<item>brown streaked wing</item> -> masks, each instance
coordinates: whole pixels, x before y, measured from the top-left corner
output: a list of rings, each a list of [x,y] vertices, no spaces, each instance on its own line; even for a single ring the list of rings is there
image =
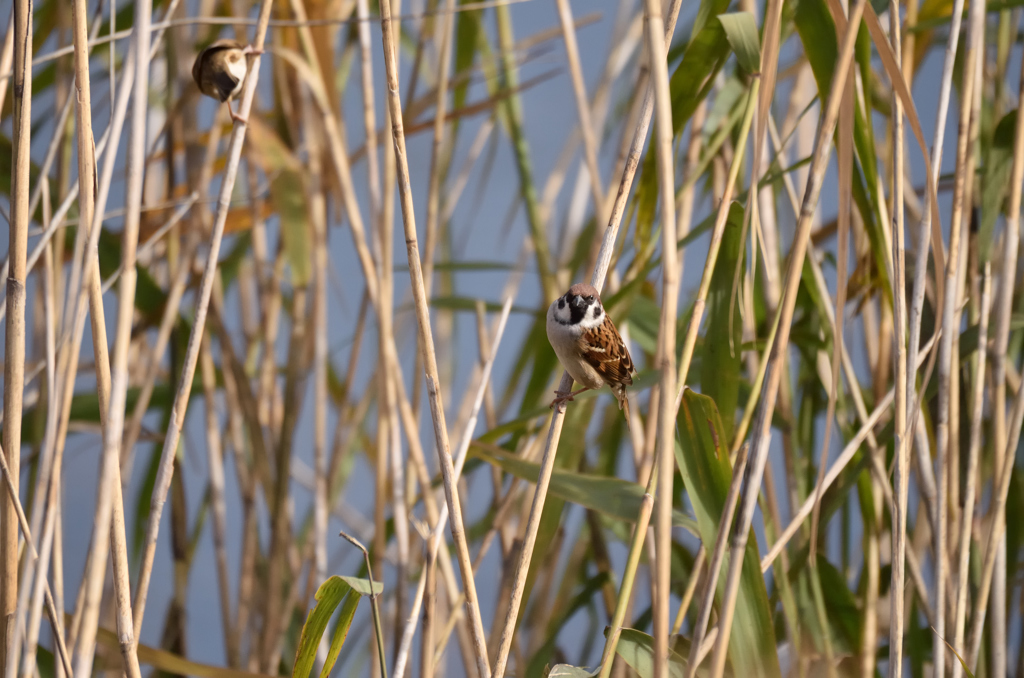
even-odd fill
[[[631,373],[636,372],[628,350],[611,320],[606,315],[605,320],[601,327],[590,330],[583,334],[580,339],[582,356],[588,361],[607,383],[631,385],[632,381]]]

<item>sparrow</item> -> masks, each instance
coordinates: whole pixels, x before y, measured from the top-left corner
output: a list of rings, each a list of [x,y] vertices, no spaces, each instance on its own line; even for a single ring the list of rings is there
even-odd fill
[[[577,283],[549,306],[546,322],[547,337],[561,363],[572,378],[584,388],[574,392],[556,391],[551,406],[567,401],[572,401],[574,396],[588,390],[597,389],[607,383],[611,388],[629,423],[629,409],[626,387],[634,383],[631,374],[636,371],[628,349],[612,321],[605,312],[598,291],[589,284]]]
[[[261,54],[263,50],[258,50],[230,39],[221,39],[214,42],[198,54],[192,69],[192,75],[199,89],[203,94],[227,104],[232,119],[244,123],[248,122],[233,111],[230,102],[241,92],[248,70],[247,56]]]

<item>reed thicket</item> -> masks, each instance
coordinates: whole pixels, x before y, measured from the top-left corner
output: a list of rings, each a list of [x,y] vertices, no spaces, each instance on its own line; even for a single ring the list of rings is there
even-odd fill
[[[724,0],[582,3],[536,0],[121,2],[12,0],[0,61],[0,194],[8,225],[0,514],[0,654],[6,676],[83,677],[98,671],[241,677],[277,675],[655,676],[1024,676],[1024,484],[1018,452],[1024,415],[1024,309],[1017,272],[1024,162],[1024,65],[1020,3],[976,0]],[[577,280],[595,284],[639,365],[627,422],[608,393],[590,392],[550,410],[553,391],[571,387],[544,335],[546,306]],[[236,121],[200,96],[190,76],[193,56],[220,36],[255,46]],[[546,148],[557,126],[561,149]]]

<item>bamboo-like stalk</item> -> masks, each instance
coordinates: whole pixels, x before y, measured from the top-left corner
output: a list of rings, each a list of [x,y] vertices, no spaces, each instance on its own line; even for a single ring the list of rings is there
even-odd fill
[[[183,424],[201,343],[232,191],[236,177],[247,125],[236,121],[229,144],[227,164],[221,186],[207,262],[200,284],[195,318],[186,351],[181,377],[174,397],[171,420],[164,441],[157,478],[155,483],[133,610],[134,624],[134,636],[137,642],[144,614],[155,553],[156,543],[163,508],[173,472],[173,462]],[[239,114],[243,119],[249,115],[255,94],[261,57],[258,53],[251,62],[240,100]],[[253,45],[258,51],[263,49],[272,4],[271,0],[263,0]]]
[[[315,584],[327,580],[328,561],[327,542],[329,505],[327,441],[327,412],[329,400],[328,381],[328,307],[327,290],[328,256],[327,210],[323,172],[319,154],[310,154],[310,216],[313,238],[313,287],[311,308],[313,332],[314,467],[315,471],[313,538],[314,544],[314,562],[309,577]],[[317,143],[322,142],[322,134],[317,124],[312,124],[309,137]],[[311,107],[306,96],[308,118]]]
[[[869,438],[871,431],[880,420],[894,400],[895,390],[891,389],[862,423],[856,434],[852,437],[824,477],[821,486],[821,492],[826,491],[857,452],[863,441]],[[811,514],[814,504],[813,497],[809,497],[794,514],[788,526],[781,531],[776,541],[761,560],[761,572],[766,572],[791,538],[796,534],[805,519]],[[935,342],[934,337],[923,347],[918,357],[918,368],[933,347]]]
[[[59,365],[61,409],[57,432],[54,469],[59,469],[66,437],[73,385],[84,324],[85,303],[89,302],[100,409],[101,428],[106,424],[110,389],[106,332],[103,314],[96,246],[101,222],[96,216],[103,211],[111,180],[117,139],[120,135],[134,74],[134,50],[130,50],[108,131],[112,141],[102,177],[96,184],[95,151],[91,126],[91,93],[88,76],[88,54],[86,47],[85,7],[76,3],[73,11],[77,99],[76,118],[78,124],[79,184],[84,183],[86,190],[79,192],[80,223],[89,226],[78,231],[68,292],[65,296],[64,335]],[[95,622],[83,630],[82,619],[93,619],[92,614],[98,614],[98,588],[102,586],[109,534],[102,528],[96,531],[76,605],[71,634],[79,664],[91,666],[95,635]],[[96,510],[112,504],[98,500]],[[99,584],[95,583],[95,569],[100,569]],[[111,523],[108,511],[106,522],[97,524],[105,526]],[[97,562],[102,556],[104,566],[99,566]],[[104,484],[101,470],[101,489]]]
[[[476,389],[469,416],[457,449],[453,471],[454,482],[458,482],[471,443],[472,437],[485,396],[513,301],[512,296],[507,296],[497,322],[488,358],[482,369],[479,383]],[[393,676],[399,678],[403,675],[416,626],[417,617],[410,614],[403,631],[395,665]],[[432,522],[426,553],[426,568],[437,559],[437,553],[441,540],[442,531],[448,515],[447,503]],[[413,598],[413,609],[419,607],[426,593],[426,579],[422,586],[418,586]],[[428,507],[428,515],[434,511],[430,507],[432,500],[428,500],[429,484],[423,487],[424,502]],[[406,407],[404,394],[400,394],[400,402]],[[411,419],[412,412],[409,408],[404,418]],[[449,587],[449,594],[455,596],[455,587]],[[424,663],[431,660],[420,658]],[[415,437],[410,435],[410,441]],[[424,606],[425,611],[430,609]]]
[[[46,488],[59,473],[53,473],[54,442],[56,434],[57,417],[52,414],[47,419],[44,446],[44,459],[41,465],[33,510],[33,518],[40,518],[43,512],[35,510],[41,507],[45,496],[49,506],[48,518],[38,555],[32,535],[38,533],[38,519],[32,527],[26,521],[14,483],[17,479],[12,476],[0,448],[0,462],[7,491],[4,495],[10,499],[14,505],[31,558],[26,561],[23,577],[25,582],[31,581],[32,572],[36,576],[32,593],[32,618],[25,624],[24,613],[28,603],[29,586],[21,588],[16,616],[11,622],[15,625],[9,629],[10,651],[16,654],[23,632],[26,638],[23,665],[29,671],[35,656],[35,649],[44,596],[48,615],[61,661],[60,668],[66,672],[71,666],[63,634],[62,619],[57,612],[46,571],[50,551],[53,541],[53,525],[56,514],[54,493],[47,493]],[[53,289],[52,256],[47,256],[47,264],[42,275],[43,283],[46,347],[46,366],[50,413],[56,413],[57,393],[55,387],[55,297]],[[7,675],[17,675],[19,658],[13,654],[8,657]],[[44,223],[49,221],[48,210],[44,210]],[[45,195],[48,182],[43,181],[41,185]]]
[[[121,447],[128,380],[128,356],[135,305],[136,271],[135,265],[139,228],[145,167],[146,121],[148,116],[150,31],[152,5],[146,0],[138,0],[134,17],[136,29],[132,47],[136,53],[133,97],[127,172],[126,215],[122,237],[122,271],[119,293],[120,302],[115,329],[113,355],[111,363],[111,388],[103,444],[103,458],[95,524],[100,527],[94,533],[97,551],[111,549],[114,566],[118,637],[126,673],[129,678],[138,678],[140,673],[131,611],[127,553],[119,472],[121,457]],[[92,650],[87,644],[76,669],[82,676],[89,672],[86,660],[91,666]],[[101,593],[106,567],[94,567],[93,576],[98,585],[95,590]],[[111,100],[112,111],[115,105],[112,81]],[[97,552],[96,564],[103,560]],[[102,528],[110,523],[111,531]]]
[[[935,558],[937,564],[934,608],[937,612],[933,635],[933,656],[937,675],[945,675],[946,631],[945,618],[946,598],[945,581],[948,574],[946,568],[948,509],[948,457],[953,444],[950,437],[952,411],[954,334],[959,334],[961,315],[958,306],[960,270],[967,265],[968,219],[964,218],[965,205],[971,190],[969,174],[973,171],[972,150],[973,146],[972,131],[977,122],[973,114],[974,89],[983,85],[976,80],[977,71],[976,64],[983,48],[981,3],[971,0],[965,50],[961,105],[956,152],[956,168],[951,216],[949,252],[945,276],[946,284],[942,320],[943,333],[940,342],[938,362],[938,415],[936,427],[936,453],[938,504],[933,522]]]
[[[591,117],[590,105],[581,67],[574,20],[569,0],[555,0],[565,46],[579,123],[579,132],[582,137],[586,166],[590,181],[591,194],[598,223],[604,223],[607,219],[605,206],[606,196],[602,187],[597,157],[598,146]]]
[[[200,367],[206,411],[206,431],[212,515],[212,532],[214,544],[225,652],[229,666],[238,666],[239,652],[232,629],[232,617],[226,544],[227,526],[226,507],[224,497],[224,463],[220,425],[216,404],[216,382],[215,367],[208,342],[204,342],[200,356]]]
[[[985,620],[997,557],[1003,540],[1006,523],[1005,509],[1014,465],[1008,461],[995,478],[990,509],[992,523],[984,547],[984,556],[981,573],[981,578],[975,598],[975,608],[972,618],[971,632],[967,646],[968,652],[965,658],[969,669],[975,671],[977,666]],[[1024,420],[1024,387],[1018,391],[1015,398],[1008,433],[1007,446],[1005,452],[1007,460],[1011,460],[1020,440],[1022,424]]]
[[[29,220],[31,216],[28,210],[30,185],[32,80],[31,67],[32,41],[32,0],[15,0],[13,4],[13,30],[7,31],[14,39],[13,79],[13,155],[11,171],[9,250],[9,266],[6,282],[7,315],[5,321],[4,388],[3,400],[4,418],[2,447],[11,456],[7,463],[10,469],[11,494],[0,498],[0,638],[9,638],[12,631],[18,598],[18,518],[15,507],[19,491],[21,439],[25,354],[26,257]],[[17,661],[16,650],[4,643],[0,650],[0,667],[13,669]]]
[[[32,559],[38,563],[39,558],[29,526],[17,494],[15,493],[14,476],[2,448],[0,448],[0,472],[3,476],[6,489],[5,495],[8,501],[12,502],[16,520],[23,533]],[[48,582],[45,587],[47,599],[47,610],[53,629],[56,633],[58,651],[64,671],[71,673],[71,662],[60,630],[59,621],[61,615],[55,607]],[[7,655],[6,659],[10,662],[7,666],[14,667],[15,655]],[[13,652],[15,648],[5,643],[5,647]]]
[[[1024,119],[1018,118],[1015,130],[1013,163],[1012,168],[1000,267],[1000,283],[996,299],[996,316],[992,350],[992,401],[993,439],[996,452],[994,468],[1012,464],[1013,455],[1003,456],[1002,451],[1006,449],[1006,376],[1009,366],[1006,361],[1015,282],[1020,234],[1021,193],[1024,182]],[[1024,71],[1022,71],[1018,95],[1018,107],[1024,105]],[[964,523],[972,517],[970,506],[965,497]],[[960,678],[958,663],[953,664],[953,678]],[[971,485],[973,476],[968,475],[968,491],[974,489]],[[961,612],[958,607],[957,625],[962,625]],[[962,648],[962,634],[954,647]],[[1020,659],[1019,666],[1024,666],[1024,659]]]
[[[715,645],[711,676],[720,678],[724,670],[726,654],[738,589],[740,570],[767,457],[771,421],[782,373],[782,363],[788,350],[790,328],[796,301],[796,292],[809,239],[811,223],[822,184],[847,72],[852,57],[856,34],[865,5],[864,0],[859,0],[850,10],[849,24],[844,36],[835,74],[815,144],[812,160],[785,281],[783,303],[779,310],[779,326],[762,392],[761,406],[751,442],[751,460],[748,464],[743,509],[733,531],[731,557],[719,625],[720,631]]]
[[[981,447],[982,420],[984,401],[985,369],[987,354],[987,341],[989,321],[989,304],[991,292],[991,263],[986,261],[983,276],[983,285],[980,303],[979,336],[978,350],[975,355],[973,392],[971,399],[971,416],[970,439],[966,475],[964,501],[959,534],[959,554],[956,575],[957,588],[955,602],[953,647],[963,654],[963,647],[969,579],[969,562],[975,501],[979,480],[977,473]],[[952,678],[960,678],[963,668],[958,661],[952,663]]]
[[[929,170],[931,181],[937,182],[941,169],[946,123],[954,64],[957,51],[964,4],[964,0],[953,0],[950,28],[944,59],[939,91],[939,101],[936,114],[935,134],[933,140],[931,164]],[[917,250],[914,263],[915,272],[908,318],[909,331],[908,364],[916,364],[916,356],[920,342],[928,263],[928,248],[925,244],[933,220],[939,220],[940,216],[932,213],[931,203],[926,201],[924,215],[919,227],[917,239]],[[913,396],[908,403],[908,416],[915,416],[919,408],[918,402],[924,395],[918,395],[916,370],[907,373],[907,393]]]
[[[469,553],[464,530],[461,505],[458,490],[453,477],[454,473],[438,373],[429,313],[420,263],[402,116],[398,75],[397,52],[389,2],[381,3],[381,24],[387,84],[388,109],[390,113],[398,182],[406,240],[407,257],[419,331],[419,342],[424,361],[425,373],[438,454],[449,512],[449,522],[463,579],[478,668],[482,678],[489,678],[486,644]]]
[[[731,197],[744,157],[744,153],[736,152],[733,156],[716,220],[703,273],[680,358],[679,386],[673,415],[680,405],[690,364],[696,344],[696,340],[727,220]],[[733,478],[720,520],[714,549],[711,553],[708,571],[695,624],[686,674],[688,678],[695,676],[699,663],[697,655],[703,645],[714,599],[720,569],[723,562],[727,543],[728,528],[733,520],[746,460],[746,455],[736,465]],[[760,89],[760,79],[756,78],[751,85],[739,134],[737,149],[745,147],[753,118]]]
[[[356,10],[358,21],[358,37],[360,53],[361,84],[363,99],[363,112],[366,142],[367,174],[370,199],[369,211],[371,223],[376,223],[381,209],[381,196],[379,159],[376,148],[377,140],[374,83],[370,30],[368,0],[356,0]]]
[[[670,394],[676,390],[675,375],[676,320],[678,301],[678,284],[674,164],[672,149],[672,116],[664,25],[660,0],[645,0],[646,31],[650,57],[652,85],[655,93],[657,156],[663,242],[662,247],[662,304],[656,367],[661,371],[661,393]],[[655,526],[656,540],[656,578],[654,608],[654,674],[656,678],[667,678],[669,674],[670,632],[670,605],[673,481],[676,407],[670,398],[664,396],[660,404],[658,429],[657,472],[661,491],[656,500]]]
[[[511,644],[538,528],[554,463],[554,454],[557,448],[564,419],[565,405],[555,407],[540,464],[540,471],[526,529],[517,569],[494,672],[494,678],[502,678]],[[626,158],[616,197],[612,205],[597,262],[590,281],[598,290],[602,288],[610,266],[620,224],[647,132],[654,106],[654,90],[650,86],[645,92],[644,104]],[[673,0],[669,8],[665,31],[667,42],[671,40],[680,8],[680,0]],[[567,372],[563,373],[558,389],[563,392],[571,389],[572,381]],[[628,590],[625,596],[620,590],[620,598],[629,599]],[[624,574],[623,585],[631,581]]]
[[[47,525],[42,528],[42,539],[39,547],[40,557],[36,563],[26,563],[22,581],[28,584],[35,576],[28,622],[24,625],[25,637],[22,666],[29,667],[36,652],[42,612],[43,587],[49,582],[48,575],[53,537],[51,524],[55,522],[56,510],[47,513]],[[40,274],[41,284],[45,364],[45,376],[47,388],[47,411],[57,413],[56,370],[56,298],[55,289],[59,284],[55,278],[53,248],[47,248],[43,268]],[[44,501],[52,503],[46,491],[52,476],[52,465],[57,416],[49,416],[46,421],[42,447],[44,456],[40,462],[37,486],[33,500],[32,512],[41,520]],[[43,226],[47,225],[51,217],[49,187],[49,179],[39,181],[45,201],[43,207]],[[40,534],[39,522],[29,525],[34,534]],[[22,613],[19,609],[17,623],[21,623]],[[54,632],[64,635],[58,626]],[[16,640],[12,645],[17,648]]]
[[[904,569],[910,458],[907,436],[908,390],[914,387],[908,383],[908,360],[906,344],[906,309],[904,206],[904,160],[903,107],[897,92],[892,88],[892,200],[891,273],[893,304],[893,349],[895,357],[895,434],[895,496],[891,509],[893,513],[891,534],[892,546],[889,674],[891,678],[899,678],[902,674],[902,657],[904,602]],[[898,2],[890,0],[890,39],[897,64],[902,59],[900,18]],[[936,531],[936,555],[940,574],[944,561],[944,525],[939,525]],[[941,660],[945,654],[937,651],[933,656],[938,676],[944,676]],[[945,619],[940,597],[935,607],[938,611],[936,622],[942,628]],[[939,350],[953,335],[948,326],[944,326]],[[940,505],[944,500],[944,486],[939,495]],[[940,507],[936,512],[938,516],[944,516],[944,510]],[[955,297],[947,293],[947,304]],[[956,261],[951,254],[950,261]]]

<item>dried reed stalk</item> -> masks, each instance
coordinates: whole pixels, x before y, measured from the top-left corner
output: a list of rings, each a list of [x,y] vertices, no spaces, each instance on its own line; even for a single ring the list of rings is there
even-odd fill
[[[389,3],[383,2],[380,6],[387,89],[388,109],[390,113],[399,192],[402,210],[411,283],[419,331],[419,343],[424,362],[425,374],[438,454],[449,512],[449,521],[463,580],[478,670],[483,678],[489,678],[486,644],[465,533],[458,490],[453,479],[454,471],[449,442],[432,333],[428,306],[420,263],[402,116],[398,75],[397,51]]]
[[[774,343],[761,399],[761,406],[751,442],[751,458],[746,473],[746,487],[742,511],[734,529],[730,562],[719,625],[720,631],[715,645],[711,676],[720,678],[724,670],[726,654],[738,589],[740,571],[767,458],[771,421],[782,373],[782,366],[787,350],[797,291],[810,234],[810,229],[831,148],[831,139],[835,126],[849,64],[852,58],[856,32],[866,2],[859,0],[850,10],[849,24],[843,38],[841,50],[815,146],[785,281],[783,302],[779,312],[778,332]]]
[[[963,12],[964,0],[954,0],[951,15],[950,30],[944,58],[942,77],[940,81],[939,102],[936,113],[936,122],[932,150],[932,162],[929,169],[932,182],[937,182],[941,168],[941,162],[944,146],[945,125],[952,83],[953,71],[960,33],[960,28]],[[915,357],[919,346],[927,273],[928,249],[924,244],[933,219],[938,220],[940,215],[932,215],[931,204],[926,202],[924,216],[920,224],[917,240],[918,247],[915,259],[915,273],[909,317],[910,337],[908,348],[909,353],[908,358],[909,364],[915,364]],[[910,372],[908,376],[907,392],[914,395],[914,400],[908,410],[908,416],[917,410],[916,401],[923,396],[917,395],[917,372]]]
[[[658,345],[657,366],[661,373],[661,392],[666,395],[675,392],[676,332],[676,319],[678,303],[678,285],[674,163],[672,148],[672,116],[664,25],[660,0],[644,0],[652,82],[655,95],[657,148],[651,147],[657,156],[663,242],[662,247],[662,305]],[[660,404],[658,429],[657,472],[661,491],[656,500],[655,526],[656,540],[656,577],[654,609],[655,678],[667,678],[670,648],[670,603],[673,481],[676,407],[670,398],[663,397]]]
[[[897,92],[893,87],[891,116],[893,164],[892,171],[892,234],[890,238],[892,295],[893,299],[893,349],[895,353],[895,478],[896,494],[891,509],[893,514],[891,583],[890,614],[892,621],[890,628],[890,677],[897,678],[902,674],[902,639],[905,544],[910,465],[910,452],[907,439],[908,390],[914,387],[908,383],[908,360],[906,344],[906,309],[904,206],[904,162],[903,107]],[[902,55],[900,18],[898,2],[890,0],[890,39],[898,66]],[[938,526],[936,543],[940,544],[944,538],[944,527]],[[942,344],[953,334],[944,326],[945,331],[940,342],[940,354]],[[945,619],[938,605],[939,617],[936,621],[941,625]],[[940,561],[943,550],[937,549]],[[953,295],[947,294],[947,300],[953,300]],[[937,515],[944,515],[940,508]]]
[[[513,296],[507,296],[490,343],[491,349],[487,361],[483,366],[472,404],[470,413],[456,452],[453,471],[454,482],[458,482],[466,459],[478,418],[480,408],[483,404],[490,382],[490,377],[498,352],[512,304]],[[426,547],[426,565],[416,592],[413,598],[412,608],[418,608],[426,594],[427,579],[426,568],[439,561],[443,562],[444,558],[438,559],[437,554],[448,510],[446,504],[435,518],[431,519],[429,538]],[[393,676],[399,678],[403,675],[416,626],[417,616],[410,614],[402,633]],[[428,498],[430,494],[430,484],[423,484],[424,505],[428,507],[428,515],[436,510],[432,508],[433,500]],[[452,596],[456,595],[452,580],[449,591]],[[431,658],[421,657],[421,662],[431,664]],[[407,419],[411,418],[412,410],[408,409]],[[423,457],[420,450],[416,456]],[[404,407],[404,393],[402,399]]]
[[[986,262],[984,272],[984,281],[980,303],[979,336],[978,350],[975,356],[974,375],[974,386],[971,401],[971,426],[965,486],[964,502],[958,539],[959,553],[956,575],[957,588],[955,602],[953,647],[963,655],[963,648],[969,579],[969,561],[976,494],[979,481],[977,473],[981,447],[981,423],[984,402],[985,368],[987,353],[987,341],[989,321],[989,304],[991,292],[991,264]],[[952,678],[962,677],[962,665],[958,662],[952,662]],[[942,654],[947,650],[943,646]]]
[[[145,610],[162,512],[173,473],[173,463],[186,411],[201,343],[232,191],[236,177],[247,125],[236,121],[229,144],[227,156],[228,160],[221,186],[207,261],[200,283],[195,319],[187,347],[182,371],[173,403],[171,420],[164,441],[157,478],[155,483],[133,610],[135,638],[137,642]],[[251,110],[257,84],[261,57],[257,54],[252,60],[240,100],[239,115],[245,119]],[[262,50],[264,43],[272,4],[271,0],[262,0],[260,8],[259,21],[252,44],[255,49]]]
[[[1000,282],[995,302],[995,329],[991,351],[992,365],[992,433],[997,459],[1002,456],[1001,451],[1006,449],[1006,378],[1008,365],[1006,361],[1020,238],[1021,193],[1024,182],[1024,118],[1018,117],[1015,129],[1013,163],[1011,173],[1009,198],[1007,203],[1006,224],[1001,251]],[[965,496],[963,521],[968,524],[967,531],[973,523],[973,511]],[[1022,71],[1018,97],[1018,111],[1024,104],[1024,71]],[[972,483],[979,482],[973,475],[968,475],[968,497],[971,490],[977,490]],[[967,612],[958,608],[956,620],[959,629],[964,622],[960,615]],[[962,631],[954,645],[963,654]],[[960,665],[953,663],[953,678],[960,678]],[[960,576],[966,579],[966,570],[961,569]],[[996,468],[1008,462],[1004,457]]]
[[[28,523],[23,511],[20,500],[15,492],[14,477],[2,449],[0,449],[0,471],[3,475],[6,489],[5,497],[14,504],[15,517],[18,522],[33,560],[38,565],[40,557],[36,549]],[[58,654],[65,671],[71,673],[71,663],[64,641],[63,636],[60,632],[61,615],[55,607],[49,585],[44,583],[47,597],[47,610],[57,641]],[[16,664],[16,655],[6,655],[8,662],[7,666],[14,668]],[[13,652],[17,649],[12,643],[9,647],[5,642],[5,647]]]
[[[9,266],[6,282],[7,315],[5,321],[4,387],[3,404],[4,421],[2,447],[11,456],[7,463],[10,469],[11,494],[0,497],[0,638],[8,639],[12,633],[18,597],[18,518],[15,505],[19,490],[21,437],[25,356],[25,294],[28,227],[31,216],[28,210],[30,185],[32,80],[31,67],[32,41],[32,0],[16,0],[13,4],[13,30],[7,30],[14,40],[13,157],[11,171],[9,250]],[[13,667],[17,660],[16,651],[3,642],[0,648],[0,668]]]
[[[726,225],[731,198],[744,157],[743,153],[737,152],[733,156],[711,239],[703,273],[684,343],[680,360],[679,384],[673,416],[680,406],[700,324]],[[703,645],[714,599],[720,569],[723,562],[727,543],[728,528],[733,519],[746,460],[745,454],[741,463],[737,463],[733,472],[733,477],[720,520],[715,546],[709,561],[709,567],[695,624],[686,676],[693,678],[700,663],[697,655]],[[745,147],[756,107],[761,80],[755,77],[749,92],[736,148],[741,149]]]
[[[136,272],[135,264],[139,230],[145,169],[146,123],[148,113],[151,4],[145,0],[137,0],[135,15],[135,29],[132,48],[136,54],[130,135],[127,164],[126,215],[122,237],[119,307],[115,329],[113,356],[111,362],[111,387],[106,424],[103,435],[103,456],[96,512],[96,526],[105,526],[111,522],[111,532],[98,528],[94,535],[98,550],[112,549],[118,637],[126,674],[130,678],[139,678],[140,672],[133,629],[120,474],[121,448],[128,381],[128,357],[135,306]],[[106,567],[95,567],[92,572],[101,592]],[[89,654],[91,659],[91,652],[81,654],[80,662]],[[103,561],[97,554],[97,564]],[[81,663],[78,670],[86,670]]]
[[[964,61],[961,112],[957,137],[956,168],[951,216],[949,253],[945,275],[946,295],[943,300],[942,329],[938,361],[938,415],[936,427],[936,453],[938,504],[933,522],[935,558],[937,564],[934,608],[937,612],[933,635],[933,655],[936,672],[944,676],[946,656],[946,598],[945,581],[948,575],[946,568],[948,511],[948,469],[951,462],[951,420],[955,415],[953,409],[954,336],[959,334],[961,315],[959,308],[960,273],[967,265],[968,227],[969,219],[965,219],[964,208],[971,190],[969,174],[973,171],[972,151],[973,147],[972,131],[977,124],[972,105],[976,88],[983,84],[976,80],[978,59],[983,48],[979,31],[983,19],[979,12],[980,2],[971,1]]]
[[[593,201],[596,218],[600,224],[606,221],[606,196],[602,187],[597,157],[598,145],[591,116],[590,107],[580,61],[574,20],[569,0],[556,0],[556,4],[568,61],[570,75],[579,121],[579,132],[582,138],[587,171],[590,179],[591,195]]]

